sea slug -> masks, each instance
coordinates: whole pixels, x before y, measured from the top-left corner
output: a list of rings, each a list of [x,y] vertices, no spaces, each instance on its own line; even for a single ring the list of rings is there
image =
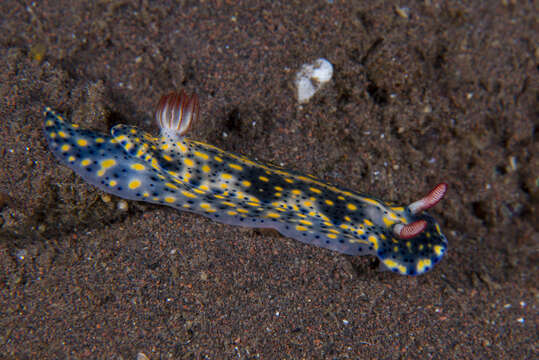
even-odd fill
[[[328,184],[310,175],[304,175],[222,150],[214,146],[190,139],[184,136],[200,112],[197,94],[189,96],[182,92],[162,96],[157,108],[156,119],[161,131],[160,137],[155,137],[134,127],[123,125],[113,126],[110,135],[82,129],[78,125],[65,121],[63,117],[49,108],[45,108],[45,131],[51,150],[61,162],[73,170],[85,180],[102,190],[122,198],[166,205],[182,210],[201,214],[222,223],[254,227],[274,228],[284,235],[306,243],[352,255],[377,255],[383,267],[401,274],[416,275],[429,271],[446,253],[447,241],[436,221],[424,211],[438,203],[446,193],[447,184],[441,183],[423,198],[407,206],[399,206],[362,194]]]

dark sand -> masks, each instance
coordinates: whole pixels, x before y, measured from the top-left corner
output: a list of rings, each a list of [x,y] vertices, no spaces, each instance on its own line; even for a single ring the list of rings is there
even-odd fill
[[[391,1],[369,6],[359,1],[285,1],[278,5],[254,2],[235,8],[232,1],[181,1],[175,6],[143,1],[101,1],[93,8],[84,1],[1,1],[0,143],[0,357],[27,359],[135,359],[139,351],[151,359],[263,359],[538,358],[538,143],[534,137],[539,115],[537,2],[530,1],[484,1],[465,6],[459,1],[394,2],[410,7],[408,19]],[[42,108],[48,104],[82,126],[107,132],[116,123],[126,123],[156,133],[152,112],[159,95],[182,88],[200,94],[202,120],[193,127],[190,137],[259,159],[273,162],[388,200],[410,204],[442,180],[450,184],[448,195],[433,211],[449,240],[448,253],[432,272],[415,278],[377,271],[374,258],[345,256],[279,236],[276,232],[220,225],[202,217],[144,203],[127,202],[128,211],[118,210],[119,198],[109,197],[86,183],[52,157],[42,133]],[[336,70],[332,82],[306,105],[299,107],[294,97],[293,77],[301,64],[326,57]]]

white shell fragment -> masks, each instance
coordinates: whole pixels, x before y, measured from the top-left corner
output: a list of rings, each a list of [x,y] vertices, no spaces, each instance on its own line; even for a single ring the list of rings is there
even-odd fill
[[[297,90],[297,99],[300,104],[308,102],[313,95],[327,82],[332,78],[333,72],[333,67],[331,63],[325,59],[321,58],[310,64],[304,64],[296,75],[295,82]]]

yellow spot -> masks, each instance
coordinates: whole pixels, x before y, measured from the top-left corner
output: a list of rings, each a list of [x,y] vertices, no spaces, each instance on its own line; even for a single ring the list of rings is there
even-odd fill
[[[52,120],[48,120],[46,123],[46,126],[50,126],[49,127],[55,124],[54,123]]]
[[[60,131],[59,130],[58,135],[63,138],[68,138],[69,136],[69,135],[62,131]]]
[[[349,216],[345,216],[344,219],[349,222],[351,222],[351,218]]]
[[[391,220],[386,217],[385,218],[384,216],[383,221],[387,228],[388,227],[389,227],[395,223],[395,221]]]
[[[187,147],[180,142],[176,143],[176,144],[182,153],[185,153],[187,151]]]
[[[101,166],[105,169],[107,169],[115,165],[116,165],[116,161],[113,159],[107,159],[101,162]]]
[[[260,180],[265,182],[269,182],[269,179],[268,178],[264,176],[260,176],[259,178]]]
[[[88,145],[88,141],[85,139],[78,139],[77,142],[78,145],[82,147],[84,147]]]
[[[185,158],[184,161],[185,164],[190,167],[194,166],[194,162],[193,160],[189,158]]]
[[[209,191],[209,187],[206,185],[200,185],[199,187],[200,189],[205,191]]]
[[[131,168],[138,171],[142,171],[145,170],[145,166],[141,164],[136,163],[131,165]]]
[[[55,134],[57,133],[52,132],[49,134],[50,137],[54,139],[54,137],[55,139],[57,135]]]
[[[417,264],[416,269],[418,273],[421,273],[427,270],[425,269],[431,266],[431,264],[432,264],[430,259],[420,259]]]
[[[334,202],[330,200],[326,199],[325,202],[326,204],[331,206],[334,205]]]
[[[336,234],[340,234],[340,232],[338,230],[334,229],[329,229],[328,231]]]
[[[363,201],[374,205],[379,205],[379,204],[376,200],[368,198],[363,198]]]
[[[71,124],[71,127],[74,128],[79,128],[79,125],[77,124]]]
[[[229,167],[236,170],[240,171],[244,169],[239,165],[235,164],[229,164]]]
[[[237,213],[238,212],[234,211],[231,210],[226,213],[231,216],[237,215]]]
[[[145,154],[148,148],[148,145],[146,144],[142,144],[144,145],[140,146],[135,156],[140,158],[141,157]]]
[[[178,178],[180,174],[176,172],[172,171],[168,171],[168,174],[176,178],[177,176]],[[178,179],[173,179],[176,180]]]
[[[226,173],[222,173],[221,176],[223,179],[228,180],[232,179],[233,176],[230,174]]]
[[[68,159],[69,162],[74,162],[75,161],[75,157],[73,156],[69,156]]]
[[[111,180],[109,184],[109,185],[113,187],[117,185],[117,181],[113,180]]]
[[[282,193],[278,193],[280,192],[276,193],[273,195],[276,197],[281,197],[282,195]]]
[[[117,137],[114,139],[118,142],[120,142],[126,139],[126,136],[125,135],[121,135]]]
[[[274,189],[278,191],[283,191],[283,188],[279,186],[275,186]]]
[[[399,249],[398,245],[397,247],[396,245],[393,249],[394,252],[397,253],[398,253]]]
[[[165,187],[166,186],[169,188],[176,190],[178,190],[178,187],[171,183],[167,183],[169,182],[165,183]]]
[[[296,230],[301,231],[305,231],[309,229],[305,227],[300,225],[297,225],[296,228]]]
[[[211,205],[207,203],[201,203],[200,206],[201,207],[204,209],[208,209],[211,208]]]
[[[202,171],[206,173],[210,172],[211,170],[211,169],[208,165],[204,165],[203,167],[202,165]]]
[[[406,274],[406,267],[402,265],[391,259],[387,259],[383,260],[383,262],[388,268],[392,270],[396,269],[399,273],[404,274]]]
[[[81,161],[81,165],[83,166],[87,166],[91,164],[93,162],[89,159],[85,159]]]
[[[70,145],[69,144],[65,144],[63,145],[62,145],[61,149],[64,153],[65,152],[69,151],[70,147]]]
[[[312,224],[313,226],[313,223],[309,221],[301,219],[300,221],[299,219],[299,222],[305,225],[311,226]]]
[[[218,156],[214,156],[214,159],[218,162],[223,162],[223,159]]]
[[[285,178],[285,181],[289,183],[293,183],[294,181],[294,180],[289,178]]]
[[[196,198],[197,196],[187,191],[182,191],[182,194],[187,197],[190,198]]]
[[[173,197],[171,196],[166,197],[164,198],[165,202],[170,203],[172,203],[176,201],[177,200]]]
[[[164,143],[161,145],[161,149],[166,150],[169,148],[169,144],[168,143]]]
[[[194,188],[196,189],[193,189],[194,192],[198,194],[205,194],[205,192],[201,190]]]
[[[434,251],[437,256],[441,256],[443,254],[443,250],[444,250],[443,246],[439,245],[435,245],[434,247]]]
[[[132,128],[130,131],[131,134],[136,134],[137,131],[136,130]]]
[[[338,199],[340,200],[344,200],[346,199],[342,196],[338,196]]]
[[[301,191],[297,189],[294,189],[290,192],[295,195],[300,195],[301,193]]]
[[[321,192],[321,190],[313,187],[312,186],[309,190],[315,193],[320,194]]]
[[[237,211],[241,213],[249,213],[249,211],[245,209],[238,209]]]
[[[231,206],[231,207],[235,207],[236,205],[236,204],[229,202],[225,201],[221,203],[224,205]]]
[[[342,224],[341,223],[340,228],[345,229],[345,230],[349,228],[350,227],[346,224]]]
[[[105,172],[106,171],[102,169],[98,171],[97,174],[99,177],[103,176]]]
[[[306,207],[311,207],[313,205],[312,202],[308,201],[305,201],[304,204]]]
[[[331,223],[331,222],[326,221],[325,220],[324,225],[331,227],[335,226]]]
[[[196,151],[194,152],[195,156],[199,157],[205,160],[207,160],[209,158],[207,154],[202,153],[198,151]]]
[[[364,219],[364,224],[368,226],[372,226],[374,225],[370,220],[366,219]]]
[[[373,235],[372,235],[368,237],[368,240],[372,245],[374,249],[374,250],[378,250],[379,245],[378,243],[378,239]]]
[[[347,208],[352,211],[358,210],[357,209],[357,207],[353,204],[349,203],[348,205],[347,203]]]
[[[164,154],[163,157],[166,161],[170,162],[174,160],[168,155]],[[129,150],[128,148],[127,150]]]
[[[269,212],[265,215],[268,217],[273,218],[279,218],[280,216],[279,214],[271,212]]]
[[[222,186],[220,187],[224,189],[228,188],[228,184],[224,183],[223,183],[219,186]]]
[[[141,184],[141,181],[137,179],[133,179],[135,180],[130,181],[128,185],[129,189],[134,189],[138,188]]]
[[[149,193],[148,192],[144,192],[143,195],[145,197],[149,197]]]
[[[250,182],[246,180],[244,180],[243,182],[242,180],[242,185],[246,187],[247,187],[251,186],[251,182]]]
[[[103,143],[106,141],[102,138],[96,138],[95,141],[97,143]]]
[[[332,239],[336,239],[338,236],[335,234],[329,233],[331,234],[326,234],[327,237]]]

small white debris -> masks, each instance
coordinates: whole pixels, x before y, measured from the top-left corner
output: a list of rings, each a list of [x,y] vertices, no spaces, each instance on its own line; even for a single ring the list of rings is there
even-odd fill
[[[149,358],[143,353],[138,353],[137,356],[137,358],[135,359],[140,360],[149,360]]]
[[[349,321],[345,319],[342,320],[344,325],[348,325],[349,323]]]
[[[525,301],[521,301],[520,304],[520,306],[523,307],[521,308],[526,307],[526,305],[527,305]]]
[[[505,307],[503,308],[508,309],[512,307],[512,305],[508,303],[503,306]]]
[[[517,160],[515,156],[512,156],[509,158],[510,168],[512,171],[516,171],[517,169]]]
[[[524,318],[520,317],[518,319],[517,317],[517,322],[522,323],[526,322],[525,321]]]
[[[297,99],[300,104],[308,102],[313,95],[327,82],[332,78],[333,72],[333,65],[325,59],[321,58],[310,64],[304,64],[296,75],[295,84],[297,91]]]
[[[128,209],[128,203],[124,200],[120,200],[117,205],[118,209],[121,211],[127,211]]]
[[[16,256],[19,260],[23,261],[27,257],[28,253],[26,249],[21,249],[16,252]]]
[[[400,18],[408,19],[410,15],[410,10],[408,7],[404,6],[403,7],[395,6],[395,10],[398,16],[402,17]]]

